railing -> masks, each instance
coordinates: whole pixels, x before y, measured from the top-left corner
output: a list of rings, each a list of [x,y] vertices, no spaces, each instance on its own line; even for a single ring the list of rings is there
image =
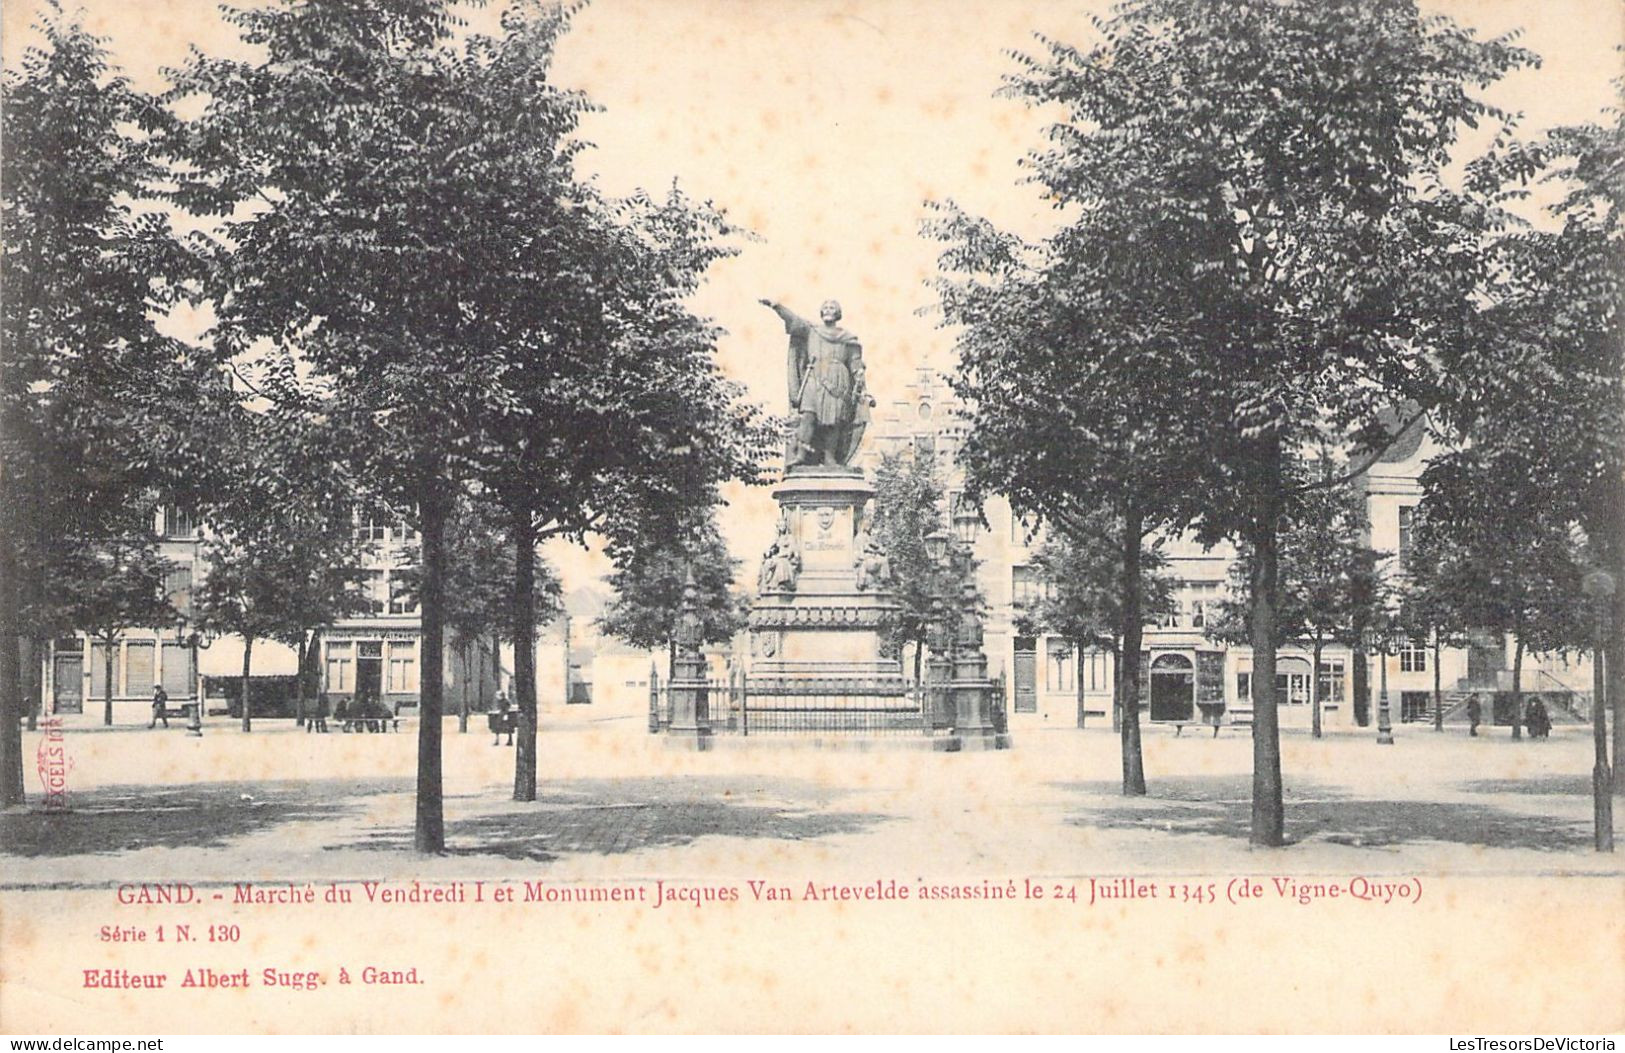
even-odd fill
[[[678,685],[678,692],[697,691],[696,708],[712,734],[767,735],[918,735],[952,728],[954,721],[951,683],[909,684],[902,694],[887,695],[841,690],[839,681],[817,681],[794,691],[777,684],[771,691],[752,692],[745,678],[709,679],[699,686],[687,681]],[[651,677],[648,714],[649,732],[661,733],[673,723],[672,683]],[[1004,686],[995,679],[990,686],[990,719],[1001,734],[1008,730]]]

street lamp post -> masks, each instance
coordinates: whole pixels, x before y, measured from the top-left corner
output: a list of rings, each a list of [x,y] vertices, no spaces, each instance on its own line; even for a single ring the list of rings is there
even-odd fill
[[[1582,582],[1582,592],[1593,602],[1595,623],[1593,659],[1593,725],[1594,747],[1593,789],[1595,849],[1600,852],[1614,852],[1612,804],[1613,776],[1607,760],[1607,682],[1605,659],[1610,602],[1616,587],[1612,576],[1600,570],[1587,573]]]
[[[190,735],[202,738],[203,730],[202,720],[204,701],[197,672],[198,664],[198,650],[208,646],[208,641],[203,640],[196,631],[189,631],[189,622],[185,614],[177,615],[175,630],[177,642],[185,646],[188,650],[190,666],[189,670],[193,696],[193,702],[187,728]]]
[[[930,630],[927,635],[930,652],[927,664],[926,702],[930,709],[929,719],[934,730],[949,731],[953,725],[950,685],[952,662],[948,655],[952,639],[948,626],[947,609],[948,598],[945,594],[945,583],[947,575],[949,536],[939,528],[926,535],[923,540],[927,556],[938,574],[932,590],[930,610]]]
[[[1375,653],[1379,663],[1379,706],[1377,743],[1384,745],[1394,744],[1392,729],[1387,670],[1389,657],[1395,652],[1395,642],[1393,633],[1387,626],[1367,628],[1363,634],[1363,642],[1368,653]]]

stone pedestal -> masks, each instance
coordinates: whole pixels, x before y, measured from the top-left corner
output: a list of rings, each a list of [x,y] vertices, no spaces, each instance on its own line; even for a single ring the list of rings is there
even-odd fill
[[[768,560],[794,558],[794,570],[765,568],[750,615],[751,664],[747,687],[752,704],[773,705],[776,698],[822,695],[852,699],[872,696],[878,706],[897,707],[906,693],[899,660],[882,655],[882,625],[898,609],[883,575],[860,573],[859,523],[875,490],[858,468],[824,466],[793,468],[772,493],[781,510],[780,533]]]

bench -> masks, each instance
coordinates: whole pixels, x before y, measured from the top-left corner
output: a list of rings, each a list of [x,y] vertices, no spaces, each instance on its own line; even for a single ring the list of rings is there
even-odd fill
[[[1198,703],[1199,715],[1193,718],[1171,721],[1176,727],[1176,737],[1180,736],[1186,726],[1212,727],[1213,738],[1217,738],[1220,731],[1226,727],[1251,729],[1251,711],[1233,710],[1227,711],[1223,705]],[[1227,714],[1231,719],[1225,720]]]

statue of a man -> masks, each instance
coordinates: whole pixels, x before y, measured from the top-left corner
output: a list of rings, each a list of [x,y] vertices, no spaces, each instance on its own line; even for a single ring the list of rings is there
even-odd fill
[[[871,400],[867,394],[861,344],[852,333],[836,324],[843,318],[839,303],[828,299],[820,307],[821,324],[813,324],[771,299],[759,301],[781,317],[788,333],[787,374],[790,409],[800,415],[796,433],[787,458],[787,467],[803,464],[848,465],[854,457],[868,423]]]

